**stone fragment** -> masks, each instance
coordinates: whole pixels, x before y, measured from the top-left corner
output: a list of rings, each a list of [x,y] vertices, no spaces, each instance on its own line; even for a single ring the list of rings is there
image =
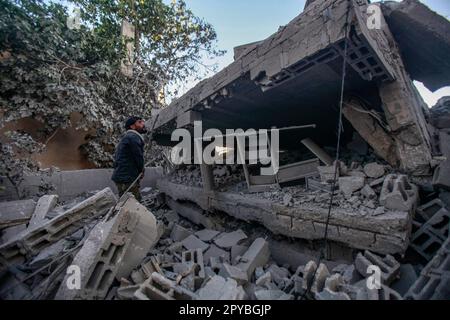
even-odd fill
[[[198,291],[199,300],[244,300],[246,296],[245,292],[241,286],[239,286],[235,280],[230,278],[226,279],[220,276],[215,276],[207,282],[205,286]]]
[[[215,230],[208,229],[204,229],[195,233],[196,236],[201,240],[207,242],[209,242],[215,238],[220,232]]]
[[[368,199],[375,199],[377,198],[377,194],[375,192],[369,185],[365,185],[363,189],[362,187],[361,194]]]
[[[218,258],[222,257],[223,259],[223,261],[230,262],[230,253],[220,248],[213,244],[211,245],[210,245],[208,249],[204,254],[204,260],[206,261],[210,261],[210,258],[213,257]]]
[[[217,237],[214,241],[215,244],[220,247],[228,249],[236,245],[242,240],[246,239],[247,237],[243,231],[239,229],[239,230],[233,232],[227,233],[223,233]]]
[[[366,178],[360,177],[350,176],[352,177],[340,177],[339,180],[339,188],[342,193],[347,197],[351,196],[353,192],[357,191],[364,187],[365,179]]]
[[[259,290],[255,292],[256,299],[259,300],[293,300],[294,298],[293,296],[284,292],[280,290]]]
[[[405,211],[409,211],[414,209],[418,201],[418,188],[414,185],[409,182],[407,176],[403,175],[397,175],[391,174],[386,177],[381,190],[379,200],[380,204],[386,208],[392,210]]]
[[[243,256],[243,262],[240,262],[237,266],[247,273],[249,280],[256,268],[260,266],[264,266],[268,261],[270,256],[270,253],[268,244],[265,240],[261,238],[257,238],[248,249]]]
[[[181,242],[192,234],[190,231],[181,226],[177,224],[175,224],[173,228],[170,236],[173,241],[176,242]]]
[[[80,250],[75,257],[72,264],[80,267],[81,287],[77,289],[69,288],[66,284],[71,273],[67,274],[58,291],[55,298],[59,300],[88,299],[103,299],[107,294],[114,279],[120,280],[129,276],[159,239],[157,220],[151,213],[132,196],[120,203],[115,213],[110,219],[99,222],[91,232]]]
[[[182,242],[183,246],[188,250],[200,249],[203,251],[207,250],[209,246],[209,245],[199,239],[196,236],[192,235],[188,236],[190,237],[185,238]]]
[[[58,199],[58,195],[43,195],[38,201],[33,214],[31,218],[29,223],[28,228],[32,228],[44,222],[47,214],[50,211],[54,208],[56,204]]]
[[[376,179],[381,177],[384,176],[385,172],[385,167],[377,163],[373,162],[374,163],[370,163],[364,166],[364,172],[368,177]]]
[[[247,274],[241,269],[235,266],[232,266],[226,263],[224,263],[221,268],[219,275],[225,278],[231,278],[237,281],[238,285],[242,285],[249,281]]]

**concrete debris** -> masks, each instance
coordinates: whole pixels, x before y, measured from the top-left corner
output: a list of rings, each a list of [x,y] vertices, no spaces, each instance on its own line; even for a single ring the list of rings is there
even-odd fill
[[[365,177],[351,176],[349,177],[340,177],[339,180],[339,188],[342,193],[344,193],[345,197],[348,198],[356,191],[357,191],[363,188],[365,183]]]
[[[102,177],[87,182],[90,171],[61,172],[51,178],[28,176],[22,188],[31,199],[0,203],[0,299],[202,300],[291,300],[295,299],[350,300],[450,299],[450,97],[444,97],[430,110],[417,92],[412,79],[420,80],[429,88],[435,90],[449,84],[450,23],[415,0],[397,2],[389,1],[382,4],[382,30],[368,30],[368,1],[359,0],[349,8],[346,0],[310,0],[299,16],[265,40],[236,47],[234,62],[174,101],[147,124],[156,144],[166,145],[173,128],[191,128],[195,120],[212,129],[218,122],[233,128],[284,128],[295,125],[316,124],[307,130],[292,130],[280,136],[280,171],[272,175],[258,175],[261,163],[240,165],[211,164],[172,166],[166,175],[161,168],[148,168],[146,178],[152,180],[142,191],[143,198],[140,203],[129,193],[119,204],[110,186],[108,169],[99,169]],[[345,46],[348,50],[348,66],[351,70],[342,112],[345,118],[339,158],[333,141],[338,115],[333,108],[341,79],[335,68],[343,60]],[[38,195],[40,179],[59,184],[53,195]],[[350,10],[352,29],[351,41],[345,38],[346,10]],[[371,286],[374,269],[380,269],[381,285]],[[246,160],[253,160],[252,147],[244,148]],[[15,199],[8,190],[0,198],[5,201]],[[73,273],[81,275],[81,286],[75,286]],[[325,259],[315,260],[321,250],[327,253]]]
[[[201,249],[202,251],[206,251],[208,249],[209,245],[206,243],[202,241],[195,236],[193,235],[188,236],[190,237],[185,238],[182,242],[183,246],[188,250]]]
[[[208,249],[204,254],[205,261],[209,261],[211,257],[217,258],[221,258],[224,260],[222,261],[231,262],[229,261],[233,262],[235,260],[230,260],[230,252],[227,251],[220,248],[213,244],[211,244]]]
[[[246,295],[244,290],[243,290],[242,286],[238,286],[238,284],[235,280],[230,278],[226,279],[220,276],[215,276],[208,281],[204,287],[199,290],[198,294],[200,300],[244,300]]]
[[[411,264],[404,264],[400,266],[400,275],[398,279],[392,284],[392,289],[399,293],[403,297],[419,277],[418,276],[414,268]]]
[[[36,201],[29,199],[31,200],[19,200],[15,201],[3,202],[1,204],[2,210],[1,208],[0,223],[0,229],[11,227],[17,225],[24,224],[28,223],[34,211],[36,206]]]
[[[335,176],[338,178],[339,178],[340,174],[340,167],[338,166],[333,165],[329,166],[319,166],[318,169],[322,183],[329,183],[333,181]]]
[[[370,268],[372,266],[376,266],[380,268],[381,274],[381,279],[382,283],[388,285],[392,283],[392,281],[396,279],[400,271],[400,263],[397,262],[393,256],[387,255],[386,257],[382,258],[368,251],[365,251],[364,254],[359,253],[355,260],[355,267],[358,272],[364,277],[370,276],[372,272]]]
[[[257,267],[264,266],[268,262],[270,255],[269,247],[267,241],[261,238],[258,238],[253,242],[249,248],[244,254],[241,259],[241,262],[237,264],[237,267],[246,272],[250,279],[254,272]]]
[[[220,247],[228,249],[236,245],[241,241],[247,238],[245,234],[242,230],[238,230],[230,233],[224,233],[218,236],[214,241],[215,244]]]
[[[369,163],[364,166],[364,172],[369,178],[373,178],[376,179],[381,177],[385,175],[385,167],[377,163]]]
[[[437,101],[436,105],[433,106],[430,111],[430,121],[433,125],[435,127],[439,129],[446,129],[450,128],[450,96],[446,96],[441,98]]]
[[[58,195],[43,195],[38,201],[33,214],[28,225],[28,228],[32,228],[44,222],[47,214],[50,211],[54,208],[56,204],[58,199]]]
[[[130,196],[127,200],[120,204],[110,220],[102,221],[94,228],[78,254],[74,257],[73,264],[79,267],[82,281],[80,289],[74,289],[67,285],[69,276],[66,277],[56,295],[55,299],[102,299],[106,297],[108,290],[115,278],[119,281],[123,276],[128,276],[135,267],[139,264],[149,251],[158,241],[157,221],[149,211]]]
[[[411,239],[411,247],[418,253],[428,261],[431,259],[444,242],[449,237],[450,227],[450,212],[445,207],[441,207],[435,213],[412,234]],[[436,202],[436,207],[439,207],[440,203]]]
[[[284,292],[280,290],[259,290],[255,292],[256,299],[259,300],[293,300],[293,296]]]
[[[405,211],[411,211],[415,209],[418,201],[418,188],[414,185],[409,182],[407,176],[403,175],[395,175],[391,174],[386,177],[381,190],[379,200],[380,204],[384,206],[388,209],[394,210]]]
[[[195,233],[195,237],[196,236],[201,240],[207,242],[209,242],[215,238],[220,232],[215,230],[205,229]]]
[[[172,229],[170,236],[173,241],[176,242],[180,242],[192,235],[192,233],[186,229],[179,225],[175,224]]]
[[[28,229],[17,235],[15,238],[0,246],[0,270],[7,266],[4,264],[13,264],[22,263],[28,256],[37,254],[46,247],[81,228],[79,223],[85,219],[93,219],[106,213],[117,199],[109,187],[96,194],[68,210],[64,213],[34,228]]]
[[[8,242],[14,238],[20,233],[27,229],[27,228],[26,224],[19,224],[21,225],[17,225],[10,227],[6,228],[2,230],[1,243],[5,243]]]
[[[436,188],[441,188],[446,190],[450,190],[450,158],[444,161],[435,169],[433,177],[433,186]]]
[[[450,237],[446,240],[436,254],[421,272],[419,277],[412,285],[405,296],[406,299],[417,300],[446,300],[450,299]]]

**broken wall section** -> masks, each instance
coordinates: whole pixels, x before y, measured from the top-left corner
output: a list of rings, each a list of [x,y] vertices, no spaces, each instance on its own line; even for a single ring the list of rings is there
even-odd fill
[[[379,49],[379,53],[390,66],[394,76],[395,80],[391,82],[383,82],[379,84],[379,91],[382,104],[386,119],[388,132],[393,138],[400,163],[400,169],[415,175],[429,175],[431,170],[430,163],[432,158],[430,136],[428,129],[428,125],[425,119],[425,115],[428,111],[424,102],[414,85],[404,65],[400,50],[383,16],[381,16],[381,29],[376,29],[368,30],[363,27],[368,18],[367,11],[367,5],[362,5],[356,11],[362,33],[367,33],[369,39],[376,43],[375,47]]]

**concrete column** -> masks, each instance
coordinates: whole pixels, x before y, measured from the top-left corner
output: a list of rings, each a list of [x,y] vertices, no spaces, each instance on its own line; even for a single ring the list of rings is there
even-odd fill
[[[377,155],[382,158],[390,164],[395,167],[399,165],[399,157],[396,145],[394,140],[389,133],[387,133],[373,117],[369,115],[367,111],[359,101],[355,99],[346,99],[343,110],[343,114],[353,127],[361,136],[374,150]]]
[[[320,147],[313,141],[309,138],[306,138],[301,141],[309,150],[321,160],[324,164],[328,166],[332,165],[333,161],[333,159]]]
[[[400,161],[400,168],[409,173],[416,175],[426,175],[430,173],[431,149],[430,136],[424,114],[426,111],[426,105],[415,87],[410,77],[407,73],[398,47],[386,23],[382,22],[382,35],[386,38],[389,48],[384,54],[392,68],[396,80],[391,82],[384,82],[379,85],[379,92],[387,122],[390,128],[392,137],[393,137]]]
[[[213,174],[212,167],[211,165],[204,164],[200,164],[201,173],[202,177],[203,187],[205,191],[213,191],[214,189],[214,178]]]

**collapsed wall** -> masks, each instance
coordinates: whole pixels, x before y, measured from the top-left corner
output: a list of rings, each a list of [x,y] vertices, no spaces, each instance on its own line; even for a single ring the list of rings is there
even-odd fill
[[[292,237],[313,240],[323,238],[328,210],[319,204],[305,201],[298,204],[274,203],[267,190],[282,183],[303,181],[306,185],[305,196],[311,196],[311,190],[325,190],[323,201],[331,190],[330,180],[322,180],[322,173],[333,173],[331,159],[322,148],[334,153],[335,149],[328,147],[335,144],[343,62],[347,63],[346,67],[343,110],[345,128],[341,144],[350,146],[352,134],[363,139],[359,144],[369,145],[378,159],[372,160],[383,164],[393,175],[382,174],[375,179],[360,170],[338,173],[340,194],[345,194],[345,201],[334,204],[333,213],[329,222],[329,239],[360,249],[368,249],[383,253],[404,253],[408,246],[414,212],[419,199],[418,188],[399,173],[430,177],[436,162],[433,158],[436,154],[435,130],[428,121],[429,111],[413,83],[413,79],[427,81],[429,87],[448,84],[442,73],[435,73],[436,62],[415,53],[403,34],[410,28],[419,32],[421,38],[430,33],[429,44],[438,47],[438,57],[450,53],[445,32],[450,24],[417,1],[405,1],[400,4],[375,4],[382,13],[379,17],[380,27],[370,28],[369,1],[317,0],[307,2],[304,12],[267,39],[237,47],[234,62],[212,77],[201,82],[158,114],[147,126],[155,128],[154,137],[158,144],[173,146],[176,142],[170,141],[172,130],[183,127],[192,133],[194,121],[201,121],[203,129],[259,129],[314,125],[308,129],[279,133],[283,151],[302,153],[302,161],[280,167],[280,172],[272,176],[254,176],[247,167],[247,163],[242,166],[249,192],[229,192],[216,183],[211,165],[200,164],[200,183],[195,186],[186,181],[180,183],[161,178],[157,186],[173,201],[194,203],[204,211],[221,211],[240,219],[261,223],[273,232]],[[447,174],[446,166],[441,165],[434,185],[440,185]],[[359,161],[352,160],[346,164],[354,168],[367,165],[363,156]],[[345,207],[348,200],[353,201],[353,206]],[[426,22],[419,22],[421,16],[426,16]],[[253,192],[263,194],[262,199]],[[280,195],[290,196],[281,190]],[[321,162],[329,167],[319,167]]]

